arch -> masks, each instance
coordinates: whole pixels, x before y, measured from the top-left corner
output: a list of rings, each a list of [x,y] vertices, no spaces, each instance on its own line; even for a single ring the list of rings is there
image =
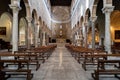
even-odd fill
[[[19,21],[22,17],[26,17],[27,13],[26,15],[26,6],[24,2],[24,0],[20,0],[20,4],[21,10],[19,12]]]
[[[80,21],[81,22],[85,21],[84,20],[83,16],[81,16]]]
[[[95,41],[96,45],[100,45],[98,44],[100,40],[100,30],[99,32],[100,28],[99,30],[99,24],[97,22],[95,25]]]
[[[75,29],[77,25],[75,23]]]
[[[85,13],[85,15],[84,17],[86,24],[91,16],[91,12],[89,8],[88,8]]]
[[[91,38],[92,32],[92,27],[90,27],[88,28],[87,37],[87,42],[90,46],[92,42],[91,43],[92,39],[92,36]]]
[[[85,15],[90,15],[91,17],[91,12],[89,8],[88,7],[85,13]]]
[[[27,43],[26,44],[27,39],[26,41],[27,37],[27,33],[26,35],[27,29],[27,22],[25,18],[23,16],[21,19],[20,17],[19,26],[19,45],[26,45]]]
[[[119,37],[120,36],[115,36],[115,34],[118,35],[116,34],[118,30],[119,33],[120,29],[120,11],[118,10],[114,10],[111,14],[111,24],[110,22],[111,26],[110,25],[111,29],[110,27],[111,31],[111,35],[112,41],[116,42],[120,42]]]
[[[82,16],[81,15],[80,22],[81,28],[84,21],[84,17]]]
[[[38,22],[39,20],[39,29],[38,27],[39,31],[38,34],[39,32],[39,39],[40,37],[42,25],[42,20],[40,16]]]
[[[42,20],[40,16],[39,18],[39,25],[43,24],[42,23]]]
[[[5,12],[9,12],[12,16],[12,9],[7,5],[11,4],[11,0],[2,0],[4,1],[0,0],[0,15],[4,13]]]
[[[45,22],[43,20],[42,22],[42,27],[44,27],[45,26]]]
[[[97,4],[98,4],[100,0],[95,0],[92,8],[92,15],[93,17],[96,16],[97,8]]]
[[[0,17],[0,27],[4,28],[5,29],[5,33],[1,35],[3,35],[4,36],[0,36],[0,38],[1,38],[6,41],[11,42],[12,32],[12,15],[10,13],[6,12],[4,12]]]
[[[3,15],[8,15],[10,17],[11,23],[13,19],[12,20],[12,16],[9,12],[6,12],[2,13],[0,17]]]
[[[32,15],[33,20],[35,23],[38,19],[37,18],[37,11],[34,9],[33,8]]]
[[[77,23],[77,27],[79,27],[79,20]]]

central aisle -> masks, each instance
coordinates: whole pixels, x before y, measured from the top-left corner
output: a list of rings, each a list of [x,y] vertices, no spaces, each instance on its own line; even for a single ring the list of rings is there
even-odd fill
[[[80,64],[77,63],[77,62],[71,55],[65,47],[57,47],[51,56],[45,63],[41,65],[40,69],[36,72],[35,71],[34,78],[31,80],[88,80],[85,72],[82,68]]]

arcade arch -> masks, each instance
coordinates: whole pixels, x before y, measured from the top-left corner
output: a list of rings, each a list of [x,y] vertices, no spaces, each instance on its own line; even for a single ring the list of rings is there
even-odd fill
[[[11,38],[12,34],[11,31],[12,33],[12,15],[10,13],[6,12],[4,12],[0,17],[0,38],[4,40],[4,41],[11,42]]]

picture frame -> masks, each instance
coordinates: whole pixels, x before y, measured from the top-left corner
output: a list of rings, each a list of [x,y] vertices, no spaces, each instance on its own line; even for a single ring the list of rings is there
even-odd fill
[[[115,39],[120,39],[120,30],[115,30]]]
[[[6,27],[0,27],[0,35],[6,35]]]

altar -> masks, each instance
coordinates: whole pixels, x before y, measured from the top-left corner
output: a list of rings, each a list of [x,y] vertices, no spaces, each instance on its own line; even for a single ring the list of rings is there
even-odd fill
[[[59,38],[55,40],[58,42],[56,43],[66,43],[66,39]]]

